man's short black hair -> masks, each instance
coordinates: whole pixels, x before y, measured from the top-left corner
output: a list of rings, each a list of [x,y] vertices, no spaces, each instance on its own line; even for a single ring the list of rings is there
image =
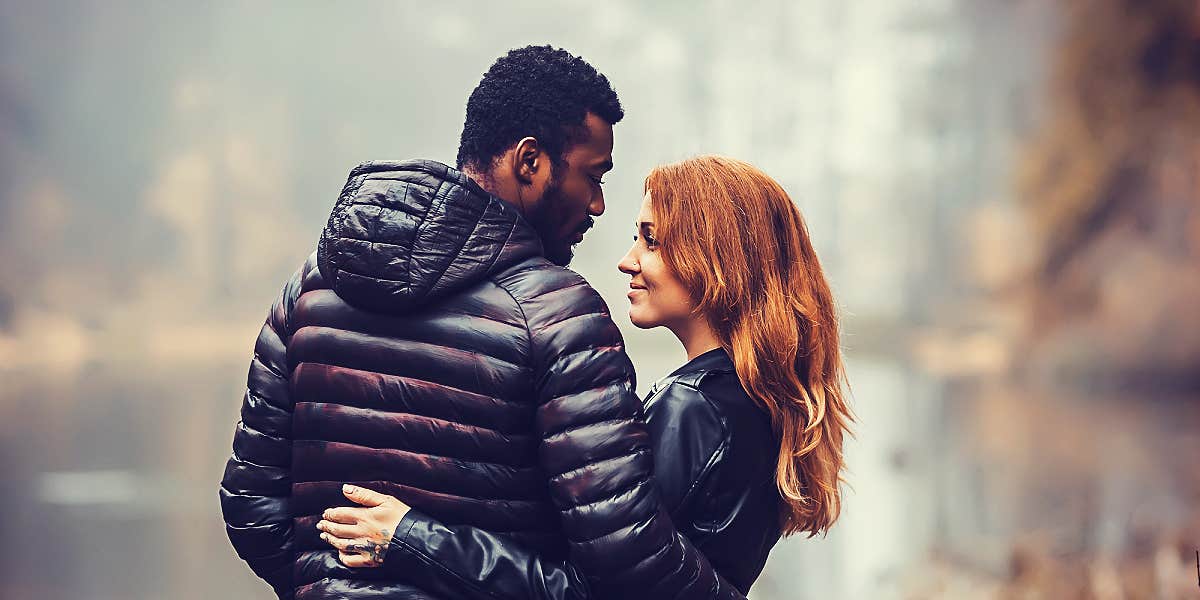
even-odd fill
[[[560,163],[563,154],[586,130],[583,124],[587,113],[592,112],[612,125],[620,121],[624,114],[617,95],[605,76],[584,60],[565,51],[547,45],[526,47],[512,50],[493,64],[469,97],[457,159],[458,169],[466,167],[487,172],[496,157],[526,136],[535,137],[555,163]]]

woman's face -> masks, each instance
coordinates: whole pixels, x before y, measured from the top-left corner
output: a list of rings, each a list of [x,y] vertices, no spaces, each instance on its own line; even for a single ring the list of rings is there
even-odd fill
[[[646,329],[664,325],[674,331],[682,327],[695,318],[690,297],[683,285],[664,262],[655,233],[654,215],[651,206],[651,194],[647,190],[637,221],[637,231],[634,237],[634,244],[618,265],[620,271],[631,276],[628,297],[630,301],[630,319],[635,326]]]

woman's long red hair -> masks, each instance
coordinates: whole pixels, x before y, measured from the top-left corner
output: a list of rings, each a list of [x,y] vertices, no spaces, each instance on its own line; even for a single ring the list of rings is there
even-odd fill
[[[853,419],[846,397],[847,383],[840,351],[838,318],[832,295],[799,210],[779,184],[749,163],[718,156],[702,156],[653,169],[645,181],[655,219],[655,230],[665,262],[690,292],[698,312],[705,315],[733,362],[744,390],[768,412],[780,446],[775,479],[783,500],[781,523],[785,536],[798,532],[826,533],[840,515],[844,435]]]

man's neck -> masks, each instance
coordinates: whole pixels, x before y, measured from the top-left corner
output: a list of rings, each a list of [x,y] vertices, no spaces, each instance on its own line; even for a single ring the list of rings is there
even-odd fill
[[[517,210],[522,216],[526,216],[523,208],[516,199],[518,196],[513,186],[507,185],[489,173],[482,173],[469,167],[463,167],[462,172],[473,181],[490,194],[504,201]]]

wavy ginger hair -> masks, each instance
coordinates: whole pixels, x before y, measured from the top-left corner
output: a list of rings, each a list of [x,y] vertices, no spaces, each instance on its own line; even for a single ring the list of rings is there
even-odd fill
[[[810,537],[828,531],[840,514],[844,435],[853,419],[845,392],[847,385],[839,344],[839,327],[833,298],[799,210],[779,184],[749,163],[718,156],[701,156],[653,169],[645,180],[663,260],[689,292],[697,312],[704,315],[733,362],[742,387],[768,413],[780,448],[774,480],[782,496],[781,525],[784,535],[807,531]]]

